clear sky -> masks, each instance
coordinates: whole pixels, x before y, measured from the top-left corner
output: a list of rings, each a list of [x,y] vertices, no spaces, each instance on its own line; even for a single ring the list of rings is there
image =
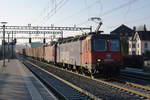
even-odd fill
[[[148,29],[150,26],[150,0],[0,0],[0,22],[5,21],[9,22],[8,23],[7,25],[28,25],[26,24],[30,23],[33,25],[45,25],[43,26],[54,24],[54,26],[75,26],[73,25],[87,27],[93,26],[97,27],[97,23],[90,21],[88,21],[89,18],[94,17],[101,17],[103,22],[103,25],[101,29],[106,33],[108,33],[112,30],[119,26],[119,25],[124,24],[132,28],[134,26],[138,26],[146,24]]]

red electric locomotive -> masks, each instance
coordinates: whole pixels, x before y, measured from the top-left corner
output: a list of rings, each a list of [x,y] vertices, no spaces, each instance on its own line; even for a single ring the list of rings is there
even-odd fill
[[[89,71],[93,74],[97,73],[101,73],[106,76],[115,75],[117,75],[119,72],[122,65],[122,56],[120,48],[120,40],[119,36],[114,35],[102,34],[96,34],[92,33],[94,34],[88,35],[86,39],[82,41],[82,48],[83,46],[82,53],[82,63],[83,63],[87,64]]]
[[[57,60],[56,62],[63,65],[63,66],[68,68],[70,69],[74,69],[81,72],[87,73],[87,72],[92,74],[101,73],[106,76],[115,75],[117,75],[119,72],[122,65],[122,57],[120,47],[120,40],[119,36],[114,35],[102,34],[101,35],[98,31],[97,33],[93,32],[94,33],[90,33],[87,35],[83,35],[78,37],[66,39],[65,41],[58,42],[57,46]]]

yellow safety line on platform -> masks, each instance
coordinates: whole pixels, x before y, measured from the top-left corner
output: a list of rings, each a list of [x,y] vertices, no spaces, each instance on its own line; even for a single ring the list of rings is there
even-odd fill
[[[71,87],[77,90],[82,93],[83,93],[91,98],[91,99],[96,100],[103,100],[101,99],[86,91],[76,86],[61,78],[43,69],[29,61],[26,61],[29,63],[33,65],[43,71],[49,74],[59,80]]]

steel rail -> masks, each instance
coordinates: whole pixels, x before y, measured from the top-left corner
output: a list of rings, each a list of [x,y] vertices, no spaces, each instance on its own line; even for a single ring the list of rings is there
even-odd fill
[[[82,89],[78,87],[63,79],[49,72],[44,69],[43,69],[35,64],[29,61],[26,61],[29,63],[33,65],[39,69],[52,76],[66,84],[71,87],[84,94],[90,97],[91,99],[96,100],[103,100],[99,98],[90,93],[85,90]]]
[[[139,88],[150,91],[150,87],[146,86],[139,85],[134,83],[126,82],[127,85],[129,85]]]
[[[128,92],[132,93],[136,95],[138,95],[142,97],[144,97],[148,99],[150,99],[150,95],[137,91],[127,88],[123,87],[120,86],[106,81],[98,79],[92,77],[92,78],[84,75],[78,74],[74,72],[70,71],[60,68],[56,67],[54,65],[50,67],[54,67],[61,70],[65,70],[67,72],[81,76],[86,78],[91,79],[95,81],[100,82],[109,86],[111,86],[119,89],[124,90]],[[42,62],[41,62],[37,60],[35,60],[39,62],[47,65],[50,66],[49,64]],[[29,59],[31,59],[30,57]],[[32,58],[32,60],[33,60],[33,59]],[[137,86],[138,86],[138,85],[137,84]],[[146,88],[146,87],[145,86],[145,88]]]
[[[123,83],[127,85],[129,85],[133,87],[137,87],[137,88],[145,90],[150,91],[150,87],[137,84],[131,82],[123,81],[118,79],[112,78],[111,80],[117,81]]]
[[[121,75],[130,76],[131,77],[135,77],[133,78],[137,77],[144,80],[150,80],[149,76],[150,78],[150,76],[145,75],[139,74],[141,75],[139,76],[136,75],[140,75],[137,73],[125,72],[121,72]]]

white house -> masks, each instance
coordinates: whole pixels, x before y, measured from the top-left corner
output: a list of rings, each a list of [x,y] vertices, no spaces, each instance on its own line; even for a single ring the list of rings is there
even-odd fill
[[[139,31],[135,32],[135,33],[131,38],[129,41],[129,55],[142,55],[142,54],[146,52],[144,51],[150,51],[150,31],[145,31],[147,30],[143,31]]]

